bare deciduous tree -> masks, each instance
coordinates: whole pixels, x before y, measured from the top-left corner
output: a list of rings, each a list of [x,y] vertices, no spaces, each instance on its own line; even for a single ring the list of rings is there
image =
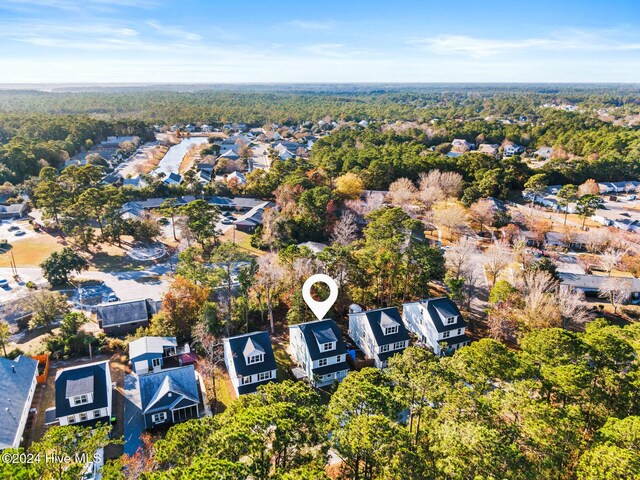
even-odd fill
[[[494,205],[490,200],[486,199],[481,199],[476,202],[472,204],[469,210],[470,217],[480,225],[480,232],[482,232],[485,225],[489,225],[492,221],[495,213],[495,209]]]
[[[346,211],[335,225],[331,237],[332,242],[334,245],[345,246],[351,244],[357,237],[358,228],[357,225],[357,218],[355,214],[350,211]]]
[[[618,267],[622,259],[626,253],[626,250],[611,246],[604,251],[600,256],[600,263],[610,277],[612,270]]]
[[[467,237],[459,239],[445,254],[447,268],[452,276],[457,279],[460,278],[464,271],[467,270],[470,264],[475,263],[475,260],[479,254],[477,243],[474,239]]]
[[[433,221],[436,225],[447,228],[450,238],[454,232],[459,231],[466,225],[467,219],[466,211],[462,206],[455,202],[440,202],[434,206],[433,215]]]
[[[401,178],[393,182],[389,187],[389,192],[387,196],[388,201],[395,206],[406,207],[412,204],[416,195],[417,190],[412,181],[406,178]]]
[[[614,314],[617,314],[617,311],[620,305],[624,303],[631,297],[632,291],[632,285],[629,279],[608,277],[601,286],[599,292],[601,297],[608,299],[614,309]]]
[[[446,198],[458,198],[462,190],[463,183],[463,179],[460,174],[453,172],[442,172],[439,170],[432,170],[427,173],[422,173],[419,180],[420,190],[425,190],[429,188],[438,188]]]
[[[610,231],[605,228],[593,228],[586,233],[586,247],[589,252],[594,253],[599,253],[605,251],[610,245],[612,241],[612,236]]]
[[[562,288],[558,287],[556,291],[556,304],[562,320],[562,326],[566,328],[571,325],[578,326],[582,325],[591,319],[587,306],[584,299],[584,293],[577,291],[573,291],[568,288]]]
[[[262,300],[266,301],[270,325],[271,332],[274,333],[274,322],[273,311],[274,301],[277,296],[282,284],[285,273],[279,262],[278,257],[275,253],[268,253],[258,259],[257,263],[259,268],[253,288],[260,303],[262,306]]]
[[[503,271],[513,260],[513,254],[508,245],[503,242],[496,242],[486,249],[484,266],[489,278],[491,286],[495,285],[498,278]]]

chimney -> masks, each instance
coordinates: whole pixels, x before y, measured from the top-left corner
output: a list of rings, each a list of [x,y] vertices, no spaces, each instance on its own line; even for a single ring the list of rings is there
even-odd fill
[[[15,366],[16,365],[12,363],[11,367],[14,374],[15,372],[16,374]]]

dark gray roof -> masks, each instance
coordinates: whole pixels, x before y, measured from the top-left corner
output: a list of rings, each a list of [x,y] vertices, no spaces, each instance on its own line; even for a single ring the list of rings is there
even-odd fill
[[[55,383],[56,417],[59,418],[78,413],[106,407],[108,406],[108,397],[111,387],[107,382],[107,370],[109,367],[108,361],[100,362],[59,370],[56,376]],[[93,393],[93,401],[92,403],[71,407],[69,398],[75,395],[79,395],[84,393]],[[88,386],[87,379],[91,379],[92,383],[91,388],[87,391]]]
[[[276,370],[277,367],[269,335],[267,331],[261,331],[223,339],[228,342],[233,356],[232,358],[237,375],[245,376],[267,371]],[[244,352],[250,339],[257,349],[264,351],[264,361],[256,364],[247,365]]]
[[[157,312],[156,302],[150,299],[142,299],[144,300],[124,301],[99,304],[96,311],[97,319],[102,322],[103,329],[105,327],[141,321],[148,321],[152,315]]]
[[[290,328],[299,328],[303,334],[312,360],[316,360],[342,354],[346,354],[346,347],[343,341],[342,335],[336,323],[331,319],[325,319],[323,320],[304,323],[290,326]],[[325,343],[331,341],[336,341],[336,349],[325,352],[321,352],[319,348],[316,332],[319,337],[327,339]],[[328,329],[333,333],[332,337],[328,337]],[[331,340],[328,338],[335,338],[335,340]]]
[[[66,394],[67,398],[73,397],[79,395],[93,393],[94,381],[93,373],[83,377],[73,379],[68,379],[66,383]]]
[[[194,403],[199,403],[199,390],[195,375],[195,371],[193,365],[189,365],[184,367],[162,370],[156,373],[147,374],[139,377],[139,387],[141,402],[141,406],[144,413],[152,413],[154,410],[154,404],[169,392],[176,393],[178,396],[173,404],[178,403],[183,399],[187,399]],[[170,407],[165,407],[157,410],[166,410]]]
[[[22,355],[13,360],[0,357],[0,450],[13,446],[31,386],[37,373],[38,361]]]
[[[366,311],[355,315],[365,319],[369,324],[375,339],[377,345],[382,345],[389,344],[400,341],[404,341],[409,339],[409,335],[405,327],[400,314],[396,307],[390,307],[381,309]],[[388,335],[385,335],[381,324],[385,319],[385,315],[399,325],[397,333]]]
[[[442,297],[444,298],[427,299],[421,300],[419,303],[425,306],[430,317],[437,331],[442,332],[456,329],[466,327],[466,323],[455,303],[449,299]],[[454,324],[448,325],[444,325],[440,315],[447,317],[457,316],[457,320]]]

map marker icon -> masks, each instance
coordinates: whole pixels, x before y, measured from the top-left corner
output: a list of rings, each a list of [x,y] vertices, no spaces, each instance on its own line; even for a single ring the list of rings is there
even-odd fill
[[[302,289],[303,299],[314,314],[318,320],[322,320],[338,298],[338,286],[334,279],[325,274],[315,274],[306,279]],[[311,289],[314,284],[319,282],[326,284],[329,288],[330,292],[328,298],[323,301],[316,301],[311,294]]]

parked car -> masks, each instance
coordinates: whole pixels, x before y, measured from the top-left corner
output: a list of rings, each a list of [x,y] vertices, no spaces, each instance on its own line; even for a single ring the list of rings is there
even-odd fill
[[[25,231],[21,230],[17,230],[16,232],[15,230],[14,236],[23,236],[27,233]]]
[[[7,229],[10,231],[20,230],[18,229],[20,228],[16,225],[12,225]]]
[[[233,224],[233,220],[229,218],[223,218],[221,221],[222,224],[228,225]]]
[[[4,278],[0,278],[0,288],[7,288],[9,285],[8,280]]]

